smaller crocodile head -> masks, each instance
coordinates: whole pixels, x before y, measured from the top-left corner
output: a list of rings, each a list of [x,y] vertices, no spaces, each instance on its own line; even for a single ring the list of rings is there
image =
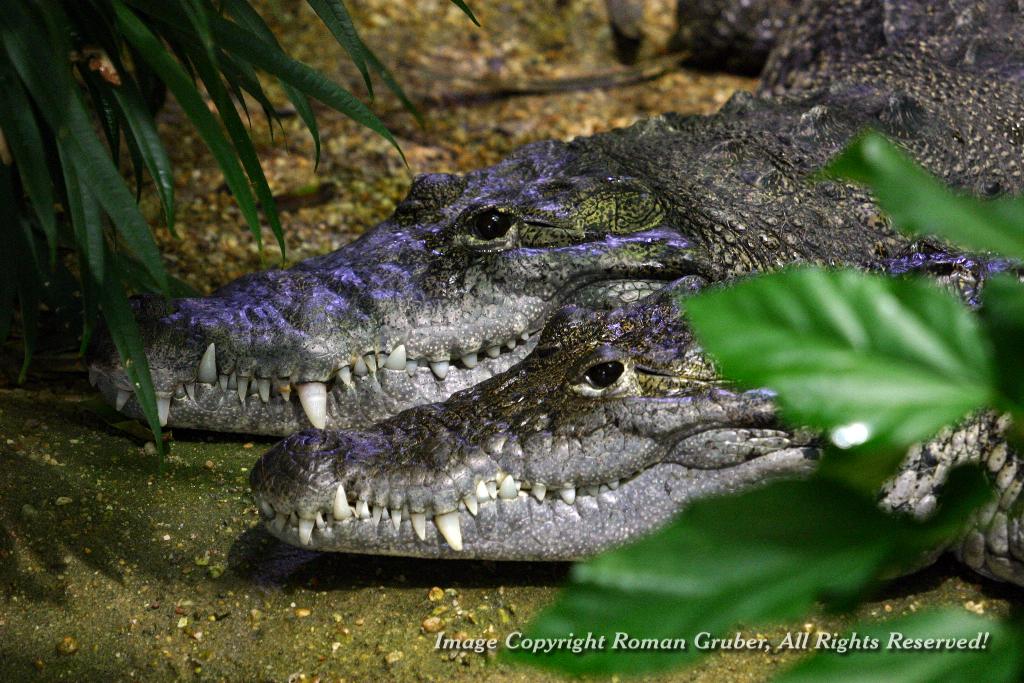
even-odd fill
[[[508,368],[527,354],[547,318],[566,303],[609,308],[640,298],[680,275],[703,272],[696,247],[673,226],[680,220],[637,174],[602,150],[608,140],[600,137],[568,143],[544,142],[525,146],[497,165],[460,176],[447,174],[420,175],[392,217],[341,250],[303,262],[288,270],[271,270],[242,277],[203,299],[135,300],[134,307],[159,399],[161,420],[173,426],[285,435],[309,426],[359,427],[418,404],[436,402]],[[107,399],[130,415],[141,416],[139,404],[110,337],[99,333],[91,354],[92,376]]]
[[[553,317],[530,356],[506,372],[441,403],[416,407],[363,431],[307,431],[293,435],[264,454],[251,473],[251,485],[270,532],[291,543],[316,549],[415,556],[534,560],[562,560],[586,556],[664,524],[689,500],[752,485],[771,477],[808,471],[816,454],[811,435],[789,431],[778,423],[771,395],[762,391],[736,392],[721,383],[681,318],[676,296],[703,282],[688,276],[667,292],[612,312],[587,312],[570,306]]]

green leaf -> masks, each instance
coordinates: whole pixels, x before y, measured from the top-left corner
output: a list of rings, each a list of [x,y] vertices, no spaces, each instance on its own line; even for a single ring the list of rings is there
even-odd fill
[[[114,89],[114,96],[122,118],[127,125],[140,155],[156,186],[167,225],[172,234],[176,235],[174,203],[174,179],[172,167],[165,148],[156,128],[152,115],[143,100],[141,93],[133,81],[125,78],[121,87]]]
[[[579,674],[641,673],[692,663],[702,654],[692,646],[693,636],[702,631],[721,637],[739,625],[769,624],[801,617],[818,601],[842,607],[865,595],[884,576],[910,569],[924,552],[962,532],[964,522],[987,489],[982,473],[976,468],[952,473],[956,491],[967,499],[955,501],[943,494],[942,504],[955,503],[937,527],[882,513],[873,495],[864,494],[838,482],[820,478],[801,481],[782,481],[736,495],[696,501],[662,531],[573,567],[570,582],[554,604],[535,619],[525,633],[527,638],[563,638],[572,633],[606,637],[606,649],[576,654],[562,649],[542,656],[516,650],[508,653],[513,660]],[[612,649],[616,632],[637,638],[686,639],[688,645],[684,651],[625,651]],[[959,521],[951,528],[949,518]]]
[[[992,278],[986,283],[983,294],[983,305],[981,309],[981,318],[994,347],[996,365],[999,369],[997,383],[1004,399],[1002,403],[1020,415],[1024,415],[1024,285],[1014,275],[1004,274]]]
[[[215,64],[208,60],[204,54],[193,54],[193,61],[207,90],[217,107],[218,112],[260,202],[265,216],[279,244],[284,259],[286,251],[282,228],[274,199],[250,137],[240,119],[233,103],[224,87]]]
[[[337,41],[346,51],[361,74],[371,98],[373,97],[373,86],[366,63],[366,54],[368,50],[360,38],[348,12],[341,0],[306,0],[334,36]]]
[[[56,260],[56,238],[57,232],[52,183],[44,153],[41,134],[36,122],[34,113],[22,85],[5,60],[0,59],[0,91],[4,92],[0,100],[0,127],[3,131],[10,151],[15,161],[24,188],[49,244],[51,265]]]
[[[479,27],[480,23],[468,5],[464,0],[452,0],[452,2],[468,16],[475,25]]]
[[[96,134],[91,120],[71,79],[70,70],[54,56],[65,55],[69,52],[65,44],[53,46],[41,28],[31,20],[19,5],[13,3],[0,14],[0,36],[7,54],[39,109],[55,133],[58,142],[66,145],[68,156],[79,176],[89,178],[91,191],[110,218],[124,242],[149,269],[153,277],[166,292],[167,278],[155,241],[131,194]],[[46,14],[53,22],[60,19],[58,11],[54,9]]]
[[[863,643],[877,643],[877,648],[840,653],[821,649],[776,679],[777,683],[809,683],[821,681],[836,683],[865,683],[884,680],[912,683],[944,683],[948,681],[984,681],[994,683],[1019,681],[1024,671],[1024,634],[1019,624],[980,617],[957,608],[908,615],[879,624],[858,624],[851,630],[858,635]],[[915,641],[921,641],[919,649],[904,649],[916,645]],[[937,642],[926,649],[929,638]],[[952,648],[938,647],[947,643],[952,644]]]
[[[105,267],[104,258],[107,247],[104,239],[102,218],[100,208],[86,185],[75,173],[73,165],[67,158],[67,151],[58,144],[58,152],[64,177],[65,189],[68,211],[79,256],[82,297],[83,331],[79,352],[84,353],[91,337],[98,314],[98,291],[105,278]]]
[[[225,179],[258,245],[262,248],[262,235],[254,197],[234,149],[223,135],[215,117],[210,113],[191,79],[142,22],[118,0],[113,4],[118,24],[127,39],[154,71],[160,75],[200,134],[224,173]]]
[[[825,168],[825,174],[852,179],[870,186],[882,208],[886,210],[901,229],[909,232],[927,235],[938,235],[970,249],[996,252],[1019,259],[1024,257],[1024,201],[1017,199],[1002,199],[985,201],[972,197],[954,194],[939,181],[922,169],[883,136],[877,133],[867,133],[856,140]]]
[[[108,265],[100,291],[102,312],[112,339],[118,351],[123,366],[133,387],[147,422],[154,436],[162,464],[164,451],[161,427],[157,410],[155,393],[147,360],[138,326],[121,283],[124,278],[119,272],[119,265],[114,254],[107,252],[104,257]]]
[[[690,321],[708,353],[718,362],[723,375],[749,387],[766,387],[776,392],[782,409],[792,422],[830,430],[835,445],[902,449],[990,401],[995,379],[986,341],[970,312],[953,296],[924,281],[869,276],[856,272],[795,269],[741,282],[731,287],[707,291],[684,302]]]
[[[365,105],[348,92],[315,70],[291,58],[275,45],[261,39],[232,22],[216,17],[210,17],[210,24],[217,42],[224,48],[249,61],[253,66],[273,75],[307,95],[313,96],[385,138],[397,150],[405,162],[405,157],[390,131]],[[156,10],[150,0],[145,3],[148,12]]]
[[[241,27],[252,32],[268,43],[280,48],[279,43],[273,33],[256,11],[244,0],[225,0],[224,5],[227,10]],[[298,90],[285,82],[281,82],[282,88],[309,132],[314,142],[314,167],[318,167],[320,156],[320,140],[317,122],[307,97]]]

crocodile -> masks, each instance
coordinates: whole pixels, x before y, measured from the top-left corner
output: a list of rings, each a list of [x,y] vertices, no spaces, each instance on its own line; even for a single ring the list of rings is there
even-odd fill
[[[944,254],[934,239],[913,246],[891,231],[868,196],[852,185],[809,177],[866,123],[881,127],[944,181],[979,196],[1021,191],[1021,84],[1024,68],[1012,40],[1001,47],[976,23],[988,21],[1003,38],[1023,35],[1020,11],[1003,3],[806,3],[769,59],[760,96],[735,96],[719,113],[706,117],[667,116],[607,135],[630,138],[635,156],[654,160],[675,185],[664,200],[670,212],[685,197],[684,222],[673,226],[693,242],[696,268],[659,293],[611,311],[569,305],[548,320],[532,353],[503,373],[437,403],[416,406],[365,429],[299,431],[262,455],[251,472],[251,487],[269,532],[287,542],[314,549],[427,557],[517,560],[561,560],[583,558],[659,527],[691,501],[813,471],[821,450],[820,435],[780,423],[770,391],[740,391],[721,381],[693,338],[675,301],[693,290],[798,261],[933,272],[973,303],[982,279],[971,257]],[[1024,584],[1024,540],[1017,502],[1024,484],[1024,469],[1005,441],[1006,417],[983,412],[913,448],[882,496],[883,507],[922,517],[930,514],[950,468],[967,461],[987,465],[1000,494],[952,549],[967,565],[988,576]],[[839,16],[864,30],[835,37]],[[807,52],[805,40],[817,31],[821,50]],[[864,51],[880,35],[883,43]]]
[[[567,303],[595,310],[627,304],[686,274],[718,281],[795,262],[859,264],[904,253],[913,245],[890,226],[866,190],[848,183],[814,181],[815,172],[866,125],[881,129],[946,182],[970,192],[989,195],[1022,190],[1020,64],[1012,37],[1022,35],[1018,8],[1002,2],[909,3],[885,0],[803,4],[769,56],[758,94],[740,92],[710,117],[668,114],[592,137],[527,144],[496,165],[462,175],[430,174],[418,177],[391,217],[341,250],[280,269],[247,275],[204,298],[133,300],[156,390],[161,423],[173,426],[282,435],[307,427],[359,428],[419,404],[436,402],[510,368],[529,353],[548,317]],[[109,335],[97,334],[90,353],[91,377],[108,401],[130,416],[141,417],[141,409]]]
[[[788,428],[778,417],[771,391],[742,391],[721,380],[691,334],[683,316],[686,296],[708,284],[692,275],[656,295],[609,313],[566,307],[551,319],[532,354],[509,371],[453,396],[442,404],[419,406],[364,430],[308,430],[292,435],[265,453],[251,470],[251,484],[262,520],[273,535],[291,544],[318,550],[444,558],[462,557],[507,560],[574,560],[620,544],[661,526],[693,500],[809,474],[819,459],[823,438],[812,430]],[[952,548],[965,563],[987,576],[1024,584],[1024,525],[1012,511],[1024,484],[1024,465],[1005,442],[1006,417],[983,412],[913,448],[883,493],[882,507],[917,517],[927,517],[936,507],[936,494],[953,467],[969,462],[983,463],[992,474],[999,496]],[[977,285],[977,275],[963,280]]]

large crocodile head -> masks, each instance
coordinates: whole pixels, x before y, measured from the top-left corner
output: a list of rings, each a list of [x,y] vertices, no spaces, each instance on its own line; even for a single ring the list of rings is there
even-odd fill
[[[735,392],[721,385],[682,321],[672,295],[666,293],[613,312],[561,311],[552,319],[531,355],[502,375],[451,397],[445,403],[419,406],[362,431],[304,431],[282,441],[262,457],[251,472],[251,485],[269,530],[287,542],[315,549],[431,557],[560,560],[586,556],[663,524],[689,500],[753,485],[776,476],[806,473],[817,453],[810,434],[794,433],[778,424],[770,395],[764,392]],[[674,292],[699,283],[699,278],[685,278]]]
[[[173,425],[283,435],[310,426],[360,426],[413,405],[440,400],[509,367],[527,353],[548,316],[567,302],[598,308],[635,300],[681,274],[698,273],[709,263],[676,228],[679,218],[636,172],[610,152],[628,144],[621,136],[601,136],[571,143],[545,142],[528,145],[497,165],[461,176],[440,174],[419,176],[393,216],[357,241],[333,253],[307,260],[288,270],[272,270],[243,277],[204,299],[135,300],[135,308],[160,401],[161,420]],[[100,335],[92,353],[92,375],[106,398],[131,415],[141,413],[110,338]]]

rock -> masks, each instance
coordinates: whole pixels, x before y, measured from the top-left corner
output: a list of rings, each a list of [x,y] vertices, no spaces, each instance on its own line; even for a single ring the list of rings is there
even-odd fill
[[[442,629],[444,625],[441,619],[436,616],[431,616],[424,619],[421,623],[421,627],[425,633],[437,633]]]
[[[432,602],[436,602],[441,600],[444,596],[444,591],[439,587],[434,586],[430,589],[428,593],[428,599]]]
[[[73,636],[64,636],[57,644],[55,649],[58,654],[65,655],[71,655],[77,652],[79,648],[77,641]]]
[[[393,666],[404,658],[404,652],[396,650],[388,653],[385,657],[385,661],[389,666]]]

